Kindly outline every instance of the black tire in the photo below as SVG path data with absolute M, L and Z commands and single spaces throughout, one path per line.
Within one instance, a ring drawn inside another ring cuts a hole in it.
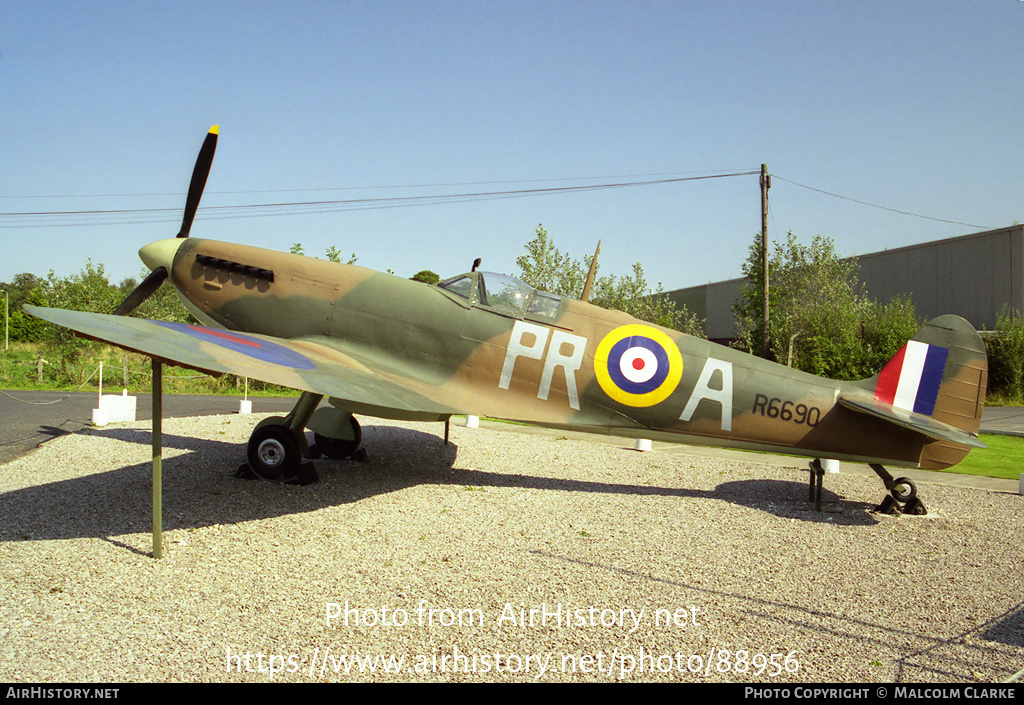
M 355 416 L 349 418 L 353 434 L 353 440 L 333 439 L 314 433 L 314 442 L 315 446 L 325 457 L 333 459 L 343 459 L 348 458 L 359 449 L 361 442 L 361 428 Z
M 896 479 L 890 493 L 894 499 L 902 504 L 909 501 L 917 496 L 917 488 L 913 481 L 905 477 Z
M 288 428 L 280 425 L 265 425 L 254 430 L 248 443 L 247 457 L 250 468 L 260 477 L 270 480 L 281 480 L 293 475 L 302 458 L 298 442 Z

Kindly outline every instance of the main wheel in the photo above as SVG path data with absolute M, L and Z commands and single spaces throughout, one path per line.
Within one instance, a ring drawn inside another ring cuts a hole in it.
M 901 503 L 905 503 L 916 497 L 917 493 L 916 486 L 913 481 L 905 477 L 896 479 L 890 493 L 895 500 Z
M 343 459 L 349 457 L 358 450 L 361 442 L 361 427 L 354 416 L 350 416 L 350 424 L 353 436 L 353 440 L 331 438 L 314 433 L 314 447 L 325 456 L 332 459 Z
M 302 453 L 298 442 L 287 427 L 273 424 L 257 427 L 252 434 L 248 443 L 247 454 L 248 463 L 253 472 L 264 479 L 277 480 L 293 475 L 301 460 Z

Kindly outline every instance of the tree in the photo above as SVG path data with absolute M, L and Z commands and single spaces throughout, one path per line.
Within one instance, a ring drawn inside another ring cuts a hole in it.
M 578 260 L 573 260 L 566 254 L 562 254 L 554 245 L 542 225 L 538 225 L 534 239 L 527 243 L 524 254 L 517 258 L 516 263 L 521 272 L 520 278 L 530 286 L 557 295 L 579 299 L 586 279 L 586 274 Z
M 663 287 L 660 282 L 656 291 L 652 291 L 649 287 L 641 264 L 638 262 L 633 265 L 633 275 L 618 277 L 612 275 L 596 279 L 590 299 L 591 303 L 609 309 L 622 311 L 636 318 L 668 328 L 677 330 L 699 337 L 705 337 L 703 322 L 687 309 L 678 309 L 675 303 L 664 295 Z
M 0 289 L 7 292 L 8 318 L 8 337 L 10 341 L 31 341 L 36 340 L 41 336 L 45 325 L 43 321 L 25 313 L 22 309 L 23 304 L 29 304 L 39 306 L 45 306 L 46 302 L 42 292 L 43 280 L 34 274 L 26 273 L 16 274 L 11 282 L 0 284 Z
M 883 306 L 867 298 L 857 277 L 857 262 L 853 259 L 839 259 L 831 238 L 816 235 L 809 246 L 801 244 L 790 231 L 785 243 L 776 243 L 769 264 L 769 349 L 774 360 L 811 373 L 835 379 L 856 379 L 873 375 L 919 327 L 911 302 L 899 299 Z M 743 267 L 747 280 L 734 307 L 739 345 L 750 350 L 760 350 L 763 337 L 761 248 L 758 234 Z
M 737 300 L 732 307 L 735 319 L 737 333 L 736 346 L 744 348 L 751 353 L 762 350 L 765 334 L 763 326 L 763 270 L 761 260 L 762 236 L 759 232 L 755 237 L 754 243 L 748 248 L 748 256 L 741 268 L 747 280 L 740 286 Z M 769 282 L 775 282 L 777 269 L 777 260 L 769 257 L 768 268 Z M 778 298 L 776 287 L 769 290 L 769 318 Z
M 332 245 L 325 252 L 325 258 L 329 261 L 339 263 L 341 262 L 341 254 L 337 247 Z M 305 256 L 305 252 L 302 243 L 294 243 L 288 251 L 293 254 Z M 358 258 L 354 252 L 351 257 L 345 264 L 354 264 Z
M 674 303 L 663 295 L 663 287 L 659 282 L 657 291 L 652 292 L 645 278 L 642 265 L 638 262 L 633 265 L 633 275 L 620 277 L 613 275 L 597 278 L 596 271 L 590 302 L 604 308 L 620 310 L 642 320 L 700 337 L 705 337 L 703 322 L 685 308 L 679 310 Z M 559 251 L 542 225 L 538 225 L 533 241 L 527 243 L 524 254 L 516 259 L 523 281 L 540 290 L 572 298 L 580 298 L 593 257 L 584 257 L 583 263 Z
M 43 286 L 43 293 L 48 305 L 57 308 L 104 313 L 112 313 L 123 299 L 118 287 L 111 285 L 106 276 L 103 265 L 94 265 L 90 259 L 80 274 L 59 278 L 51 269 Z M 47 348 L 57 355 L 61 362 L 61 372 L 63 379 L 78 382 L 82 381 L 72 377 L 70 370 L 85 350 L 95 348 L 96 344 L 79 338 L 69 329 L 48 323 L 44 328 L 43 338 Z
M 170 282 L 166 282 L 151 295 L 129 315 L 148 319 L 187 323 L 197 323 L 196 319 L 188 312 L 177 293 L 175 287 Z M 134 289 L 133 285 L 123 296 L 127 296 Z M 143 278 L 150 273 L 143 272 Z
M 341 262 L 341 256 L 340 251 L 333 245 L 325 251 L 325 256 L 328 261 L 339 263 Z M 358 258 L 355 253 L 352 253 L 351 257 L 345 264 L 355 264 Z
M 415 281 L 418 281 L 430 284 L 434 284 L 440 281 L 440 276 L 431 270 L 422 270 L 410 278 Z
M 862 325 L 862 367 L 857 376 L 863 378 L 877 373 L 920 328 L 922 323 L 918 318 L 914 305 L 908 298 L 898 297 L 886 304 L 870 301 Z

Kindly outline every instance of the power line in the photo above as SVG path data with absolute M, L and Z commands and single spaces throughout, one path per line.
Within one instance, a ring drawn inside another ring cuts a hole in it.
M 204 207 L 200 209 L 204 219 L 234 219 L 363 210 L 445 204 L 461 202 L 579 193 L 602 190 L 658 185 L 691 181 L 751 175 L 758 171 L 742 171 L 660 179 L 585 185 L 512 190 L 379 198 L 345 199 Z M 180 216 L 180 209 L 154 208 L 150 209 L 126 209 L 4 213 L 0 214 L 0 228 L 59 227 L 105 224 L 124 224 L 172 222 Z
M 659 177 L 672 177 L 705 175 L 711 178 L 717 175 L 733 176 L 732 172 L 741 172 L 740 176 L 748 173 L 738 169 L 723 169 L 692 172 L 677 172 L 554 178 L 517 179 L 418 184 L 406 184 L 363 186 L 351 186 L 221 191 L 206 190 L 205 194 L 216 195 L 229 195 L 342 191 L 428 188 L 550 182 L 605 180 L 610 179 L 633 179 Z M 14 195 L 0 193 L 0 199 L 74 199 L 185 196 L 183 192 L 157 193 L 87 194 Z
M 649 179 L 637 181 L 619 181 L 601 184 L 395 197 L 321 200 L 203 207 L 199 210 L 202 220 L 234 219 L 290 216 L 395 208 L 578 193 L 602 190 L 648 186 L 760 174 L 757 170 L 722 172 L 697 172 L 687 176 L 665 175 L 672 178 Z M 180 218 L 180 208 L 149 208 L 145 209 L 95 209 L 71 211 L 49 211 L 0 213 L 0 229 L 51 227 L 75 227 L 122 224 L 144 224 L 174 222 Z M 613 177 L 584 177 L 506 181 L 458 182 L 447 184 L 427 184 L 396 186 L 338 187 L 318 189 L 292 189 L 210 192 L 222 194 L 244 194 L 416 188 L 591 180 L 606 178 L 633 178 L 664 175 L 648 174 Z M 805 189 L 840 199 L 912 217 L 982 229 L 991 227 L 929 216 L 848 197 L 771 174 L 775 178 Z M 109 194 L 111 195 L 64 196 L 63 198 L 134 197 L 145 196 L 178 196 L 182 194 Z M 59 198 L 59 196 L 30 196 L 29 198 Z
M 802 184 L 774 174 L 772 174 L 773 177 L 791 184 L 826 195 L 860 204 L 877 208 L 904 215 L 952 224 L 963 225 L 974 228 L 985 229 L 989 229 L 991 226 L 985 226 L 928 216 L 907 211 L 897 209 L 844 196 Z

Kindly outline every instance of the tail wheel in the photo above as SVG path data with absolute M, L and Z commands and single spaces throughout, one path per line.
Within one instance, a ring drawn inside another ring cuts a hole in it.
M 902 477 L 895 480 L 890 492 L 893 498 L 902 504 L 914 499 L 917 495 L 917 488 L 913 481 L 906 477 Z
M 293 475 L 303 456 L 297 440 L 287 427 L 275 424 L 258 427 L 252 434 L 248 443 L 247 452 L 248 463 L 253 472 L 260 477 L 271 480 L 280 480 Z

